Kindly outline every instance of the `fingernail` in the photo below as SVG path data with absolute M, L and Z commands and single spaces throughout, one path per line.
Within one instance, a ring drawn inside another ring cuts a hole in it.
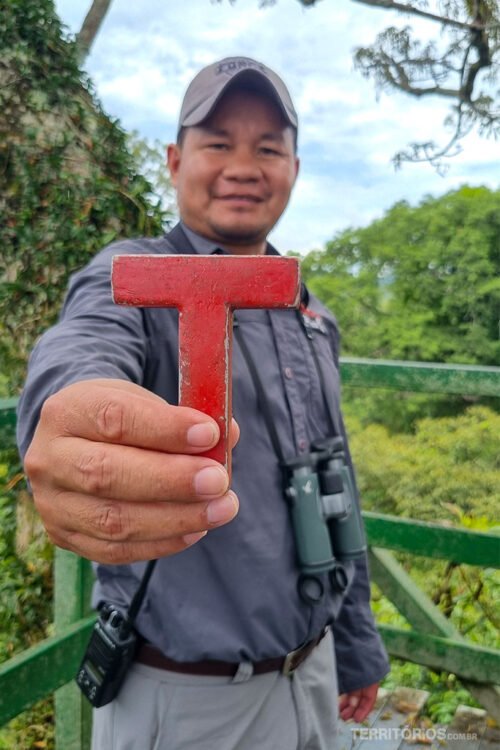
M 217 437 L 216 427 L 211 423 L 208 422 L 194 425 L 187 430 L 187 440 L 188 444 L 194 447 L 209 447 L 213 445 Z
M 183 540 L 187 546 L 191 546 L 206 536 L 207 530 L 202 532 L 193 533 L 184 535 Z
M 226 495 L 210 502 L 207 509 L 207 516 L 208 522 L 212 525 L 228 522 L 234 518 L 238 510 L 238 501 L 236 495 L 230 490 Z
M 228 484 L 228 476 L 222 467 L 212 466 L 204 468 L 197 473 L 194 479 L 194 484 L 195 490 L 198 495 L 206 495 L 219 496 L 226 492 Z

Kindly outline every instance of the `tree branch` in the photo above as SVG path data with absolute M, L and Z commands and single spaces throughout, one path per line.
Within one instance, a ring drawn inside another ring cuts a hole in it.
M 352 0 L 373 7 L 379 7 L 385 9 L 391 9 L 410 14 L 416 15 L 442 24 L 454 26 L 454 27 L 467 30 L 475 30 L 484 28 L 484 24 L 475 21 L 472 23 L 462 22 L 451 18 L 438 15 L 425 11 L 405 3 L 396 2 L 393 0 Z
M 463 97 L 466 101 L 471 101 L 475 80 L 480 70 L 483 68 L 491 66 L 492 62 L 488 42 L 488 38 L 485 31 L 480 32 L 476 30 L 473 34 L 471 45 L 476 49 L 478 56 L 478 60 L 469 67 L 468 73 L 465 81 L 462 87 Z
M 92 4 L 84 20 L 81 28 L 76 37 L 76 41 L 78 48 L 81 63 L 87 56 L 101 26 L 106 15 L 112 0 L 93 0 Z
M 419 87 L 415 87 L 409 84 L 405 85 L 396 81 L 392 81 L 394 86 L 402 91 L 418 98 L 423 96 L 432 95 L 448 98 L 457 99 L 461 98 L 461 91 L 457 89 L 447 89 L 437 86 L 421 88 Z
M 403 162 L 429 162 L 437 171 L 442 177 L 446 173 L 447 167 L 442 160 L 445 158 L 452 158 L 461 152 L 460 140 L 466 136 L 471 130 L 473 126 L 473 121 L 466 124 L 463 121 L 464 115 L 462 107 L 462 102 L 457 106 L 457 119 L 453 135 L 446 145 L 439 149 L 434 142 L 420 143 L 414 143 L 410 144 L 410 151 L 406 151 L 402 150 L 395 155 L 392 160 L 396 169 L 400 168 Z

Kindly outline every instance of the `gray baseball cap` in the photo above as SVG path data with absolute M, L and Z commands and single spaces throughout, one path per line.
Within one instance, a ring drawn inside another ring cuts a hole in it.
M 262 63 L 247 57 L 229 57 L 203 68 L 190 83 L 183 100 L 179 121 L 178 132 L 184 127 L 189 127 L 201 124 L 212 112 L 220 98 L 229 86 L 237 82 L 242 84 L 248 82 L 252 87 L 269 95 L 278 105 L 286 120 L 293 128 L 298 129 L 298 117 L 289 93 L 284 83 L 278 75 Z

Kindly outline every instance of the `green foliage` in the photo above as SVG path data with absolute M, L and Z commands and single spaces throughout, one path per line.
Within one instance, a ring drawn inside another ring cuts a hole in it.
M 461 686 L 454 675 L 445 673 L 439 674 L 428 672 L 425 676 L 425 682 L 429 685 L 428 689 L 431 694 L 428 699 L 425 709 L 425 713 L 436 723 L 441 724 L 450 724 L 459 705 L 463 704 L 481 708 L 479 703 L 473 699 L 468 691 Z
M 422 715 L 430 718 L 433 722 L 446 724 L 451 721 L 458 705 L 462 704 L 479 707 L 478 703 L 453 674 L 445 672 L 438 673 L 420 665 L 391 658 L 391 670 L 382 682 L 382 687 L 391 690 L 402 687 L 424 690 L 430 693 L 423 710 Z M 463 601 L 466 596 L 461 585 L 456 581 L 450 581 L 448 564 L 432 562 L 417 562 L 407 559 L 406 565 L 411 568 L 412 576 L 423 590 L 436 601 L 449 584 L 449 595 L 452 600 Z M 478 586 L 472 593 L 467 589 L 469 603 L 468 628 L 463 627 L 463 621 L 452 612 L 452 622 L 458 628 L 459 632 L 472 634 L 475 642 L 495 648 L 499 647 L 498 638 L 498 612 L 496 622 L 489 622 L 488 634 L 485 636 L 481 620 L 474 606 Z M 372 585 L 372 607 L 377 623 L 405 629 L 409 628 L 408 623 L 389 600 L 383 596 L 376 585 Z M 500 585 L 496 571 L 496 588 L 483 593 L 486 606 L 498 600 L 495 596 Z M 479 579 L 483 576 L 490 579 L 493 571 L 479 571 L 467 569 Z M 443 576 L 447 586 L 442 586 Z M 404 556 L 400 556 L 400 562 L 404 562 Z
M 158 140 L 151 141 L 140 137 L 137 131 L 127 134 L 127 147 L 133 161 L 134 170 L 145 177 L 153 188 L 150 199 L 156 201 L 160 200 L 160 204 L 167 213 L 172 216 L 177 214 L 176 197 L 166 165 L 166 155 L 167 147 Z
M 467 690 L 461 686 L 455 675 L 447 673 L 437 673 L 419 665 L 394 659 L 391 663 L 391 671 L 383 681 L 381 686 L 389 690 L 393 690 L 399 687 L 409 687 L 414 689 L 427 690 L 430 694 L 422 712 L 422 716 L 427 716 L 434 722 L 440 724 L 449 724 L 453 717 L 458 706 L 462 704 L 477 707 L 481 707 Z
M 44 534 L 33 534 L 30 522 L 34 517 L 33 503 L 22 488 L 23 484 L 16 450 L 12 446 L 12 437 L 9 430 L 0 431 L 0 445 L 5 446 L 0 452 L 0 663 L 31 646 L 51 634 L 53 585 L 52 578 L 52 564 L 53 550 Z M 17 717 L 0 730 L 0 750 L 29 750 L 37 748 L 54 748 L 53 698 L 48 698 Z
M 0 730 L 0 750 L 54 750 L 55 746 L 54 707 L 53 697 L 39 702 L 32 707 L 15 718 Z
M 3 452 L 0 458 L 0 662 L 27 648 L 47 635 L 52 618 L 51 600 L 52 596 L 52 549 L 45 536 L 34 537 L 20 550 L 19 543 L 19 521 L 22 504 L 22 490 L 19 489 L 22 477 L 14 450 Z M 29 505 L 31 509 L 32 501 L 28 499 Z
M 342 336 L 342 353 L 346 355 L 382 359 L 489 365 L 500 363 L 500 340 L 498 326 L 500 308 L 500 190 L 464 187 L 438 198 L 426 198 L 415 208 L 402 201 L 392 207 L 383 217 L 364 228 L 350 229 L 340 233 L 321 251 L 313 251 L 307 255 L 302 264 L 303 275 L 309 286 L 337 316 Z M 464 410 L 471 402 L 460 397 L 396 393 L 380 390 L 361 393 L 358 389 L 345 388 L 344 402 L 350 412 L 366 425 L 375 422 L 383 424 L 393 431 L 412 431 L 416 419 L 426 416 L 452 415 Z M 496 409 L 493 400 L 481 399 Z
M 469 408 L 465 414 L 451 418 L 425 419 L 417 421 L 414 434 L 392 435 L 381 425 L 362 426 L 356 418 L 347 420 L 351 436 L 350 444 L 357 467 L 358 480 L 365 509 L 434 522 L 443 522 L 481 531 L 496 529 L 500 519 L 498 435 L 500 431 L 500 415 L 484 407 Z M 474 643 L 493 648 L 500 648 L 500 571 L 399 554 L 397 558 L 414 580 L 461 634 Z M 382 684 L 390 690 L 399 685 L 428 690 L 431 694 L 424 713 L 436 722 L 449 723 L 459 703 L 478 705 L 452 674 L 438 674 L 418 665 L 391 659 L 391 672 Z M 372 607 L 378 622 L 406 629 L 409 623 L 373 585 Z
M 351 435 L 350 444 L 358 471 L 360 489 L 365 509 L 425 520 L 447 519 L 462 522 L 465 517 L 492 524 L 500 519 L 500 505 L 498 491 L 500 463 L 498 448 L 498 436 L 500 432 L 500 415 L 485 407 L 471 407 L 464 415 L 438 419 L 424 419 L 417 422 L 414 435 L 391 435 L 383 425 L 362 426 L 354 420 L 349 420 L 348 424 Z
M 500 306 L 500 192 L 482 188 L 463 187 L 438 198 L 426 198 L 416 208 L 400 201 L 381 218 L 364 228 L 343 231 L 327 244 L 325 251 L 313 251 L 303 261 L 304 277 L 313 291 L 337 314 L 343 337 L 343 352 L 355 356 L 395 359 L 494 365 L 500 361 L 500 342 L 498 332 L 498 321 Z
M 0 13 L 0 215 L 0 246 L 0 396 L 12 396 L 22 381 L 26 359 L 35 338 L 55 320 L 70 273 L 85 264 L 98 249 L 118 237 L 160 233 L 170 212 L 142 173 L 145 158 L 153 159 L 138 143 L 130 154 L 126 133 L 103 112 L 85 75 L 78 69 L 74 45 L 64 40 L 51 0 L 9 0 Z M 31 501 L 20 488 L 20 467 L 14 450 L 0 452 L 0 663 L 50 634 L 52 618 L 52 548 L 43 534 L 32 534 Z M 0 731 L 0 750 L 23 750 L 53 746 L 53 701 L 49 698 L 13 720 Z
M 363 390 L 353 387 L 344 387 L 343 392 L 344 412 L 361 426 L 366 427 L 379 424 L 385 426 L 390 433 L 413 433 L 418 419 L 450 416 L 454 416 L 464 411 L 470 404 L 470 400 L 459 396 L 402 392 L 383 389 L 369 389 Z M 477 398 L 478 402 L 487 404 L 489 400 Z
M 78 68 L 74 44 L 64 40 L 51 0 L 9 0 L 0 13 L 0 45 L 3 51 L 0 66 L 0 231 L 0 372 L 9 377 L 12 392 L 20 385 L 25 362 L 34 340 L 55 318 L 70 273 L 85 264 L 100 247 L 121 236 L 159 233 L 167 215 L 147 180 L 135 171 L 135 159 L 128 153 L 125 132 L 102 111 L 89 81 Z
M 433 602 L 450 621 L 456 629 L 470 641 L 482 646 L 500 649 L 500 602 L 498 598 L 500 591 L 500 572 L 492 569 L 485 569 L 443 561 L 400 554 L 397 558 L 418 586 Z M 383 618 L 387 608 L 381 607 L 380 611 Z M 395 625 L 397 618 L 385 621 Z

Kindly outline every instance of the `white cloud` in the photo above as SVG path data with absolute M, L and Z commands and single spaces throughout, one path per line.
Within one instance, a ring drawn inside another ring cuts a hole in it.
M 433 139 L 442 144 L 449 133 L 442 127 L 448 106 L 441 101 L 382 93 L 377 100 L 373 84 L 353 69 L 352 48 L 371 44 L 377 32 L 391 24 L 410 24 L 424 34 L 439 33 L 439 26 L 407 17 L 399 20 L 395 14 L 346 0 L 329 0 L 307 10 L 293 0 L 279 0 L 274 6 L 260 9 L 258 0 L 214 3 L 209 0 L 188 0 L 176 3 L 152 0 L 136 3 L 125 0 L 114 0 L 87 64 L 106 110 L 121 120 L 124 127 L 164 141 L 172 138 L 183 92 L 194 74 L 204 65 L 227 55 L 242 54 L 260 58 L 284 77 L 296 103 L 301 123 L 299 139 L 303 170 L 288 210 L 271 237 L 280 247 L 304 250 L 321 244 L 345 226 L 366 224 L 402 198 L 416 204 L 426 193 L 439 195 L 466 182 L 499 186 L 500 143 L 484 140 L 474 133 L 464 140 L 464 152 L 450 162 L 450 170 L 444 179 L 428 165 L 406 165 L 396 173 L 391 162 L 392 155 L 412 141 Z M 89 6 L 90 0 L 55 0 L 62 19 L 76 32 Z

